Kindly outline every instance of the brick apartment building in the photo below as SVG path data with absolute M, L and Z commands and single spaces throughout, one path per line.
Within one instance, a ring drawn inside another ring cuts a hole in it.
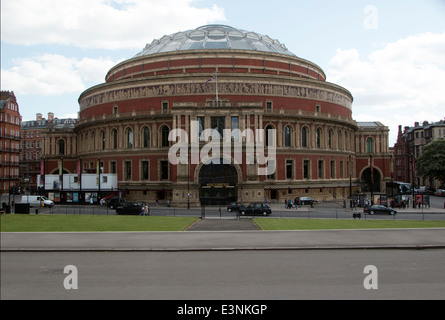
M 394 146 L 395 166 L 395 180 L 403 182 L 407 182 L 415 185 L 416 187 L 426 185 L 426 186 L 439 187 L 440 181 L 427 181 L 416 175 L 415 168 L 415 160 L 422 154 L 422 150 L 424 146 L 440 138 L 445 138 L 445 120 L 439 120 L 441 121 L 430 123 L 424 121 L 423 123 L 415 122 L 413 127 L 405 126 L 402 132 L 402 125 L 399 124 L 397 141 Z
M 0 102 L 0 188 L 1 194 L 7 194 L 11 191 L 13 192 L 18 191 L 20 176 L 19 172 L 20 154 L 20 118 L 19 107 L 16 96 L 13 91 L 1 91 Z

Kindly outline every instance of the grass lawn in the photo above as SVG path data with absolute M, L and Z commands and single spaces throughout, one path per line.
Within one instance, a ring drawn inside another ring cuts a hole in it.
M 127 216 L 85 215 L 25 215 L 17 214 L 13 215 L 7 214 L 7 215 L 2 214 L 0 220 L 0 232 L 95 232 L 118 231 L 183 231 L 198 219 L 190 217 L 169 217 L 147 216 Z
M 412 220 L 414 221 L 406 220 L 364 220 L 322 219 L 285 219 L 263 218 L 258 218 L 253 221 L 263 230 L 319 230 L 342 229 L 371 229 L 394 228 L 445 228 L 445 221 L 422 221 Z

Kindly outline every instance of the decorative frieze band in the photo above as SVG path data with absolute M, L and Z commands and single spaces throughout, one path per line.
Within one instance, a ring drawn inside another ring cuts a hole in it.
M 311 99 L 333 103 L 343 106 L 351 110 L 352 101 L 347 95 L 331 90 L 310 87 L 274 84 L 235 82 L 220 82 L 218 85 L 218 91 L 220 95 L 229 94 L 256 95 L 260 96 L 262 95 Z M 132 88 L 113 90 L 92 95 L 86 97 L 80 101 L 80 111 L 95 105 L 134 99 L 175 96 L 188 95 L 211 94 L 215 92 L 215 83 L 208 84 L 202 83 L 178 83 L 176 84 L 166 84 L 150 85 Z

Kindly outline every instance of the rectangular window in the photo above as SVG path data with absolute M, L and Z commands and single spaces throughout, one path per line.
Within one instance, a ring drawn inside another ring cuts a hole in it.
M 164 113 L 168 113 L 168 102 L 162 102 L 162 112 Z
M 201 116 L 199 116 L 197 117 L 198 127 L 198 137 L 200 138 L 202 133 L 205 128 L 205 117 Z
M 340 162 L 340 178 L 343 179 L 344 177 L 344 162 L 342 159 Z
M 293 177 L 293 161 L 291 160 L 286 160 L 286 178 L 288 179 L 292 179 Z
M 276 169 L 276 165 L 275 160 L 270 160 L 268 161 L 267 162 L 267 167 L 269 168 L 273 168 L 275 167 Z M 271 179 L 273 180 L 275 179 L 275 175 L 276 171 L 269 175 L 267 175 L 267 179 Z
M 111 173 L 116 174 L 114 173 L 118 173 L 117 172 L 116 162 L 114 161 L 113 160 L 110 164 L 110 169 Z
M 225 128 L 225 117 L 211 117 L 211 128 L 217 130 L 220 135 L 221 139 L 223 136 L 223 131 Z
M 125 176 L 125 180 L 131 180 L 132 176 L 132 165 L 131 161 L 125 161 L 125 169 L 124 167 L 125 173 L 124 171 Z
M 303 165 L 303 178 L 305 179 L 309 179 L 310 177 L 310 161 L 308 160 L 304 160 Z
M 318 179 L 323 179 L 324 177 L 323 166 L 324 168 L 324 162 L 323 160 L 319 160 L 318 163 Z
M 231 119 L 232 138 L 233 141 L 238 141 L 239 137 L 239 117 L 237 116 L 232 116 Z
M 335 178 L 335 161 L 333 160 L 331 160 L 330 165 L 330 178 L 333 179 Z
M 160 161 L 160 180 L 168 180 L 169 178 L 169 162 L 167 161 Z
M 148 180 L 149 178 L 149 162 L 147 161 L 142 161 L 141 166 L 141 180 Z

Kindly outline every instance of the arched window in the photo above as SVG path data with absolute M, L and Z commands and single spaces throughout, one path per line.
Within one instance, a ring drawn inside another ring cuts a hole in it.
M 58 154 L 60 155 L 64 155 L 65 153 L 65 140 L 61 139 L 58 142 Z
M 129 149 L 133 148 L 133 132 L 132 128 L 128 128 L 126 132 L 127 148 Z
M 308 147 L 308 131 L 307 127 L 303 127 L 302 130 L 301 139 L 301 143 L 302 147 Z
M 169 142 L 168 138 L 169 134 L 169 130 L 168 126 L 163 126 L 161 129 L 161 147 L 169 147 Z
M 331 149 L 332 149 L 333 145 L 333 131 L 334 130 L 330 129 L 328 135 L 328 148 Z
M 370 137 L 368 137 L 366 141 L 366 152 L 369 153 L 373 153 L 373 139 Z
M 270 133 L 270 138 L 273 139 L 275 138 L 275 134 L 274 136 L 273 131 L 275 130 L 271 125 L 267 125 L 265 129 L 265 136 L 264 138 L 265 146 L 269 146 L 269 135 Z M 275 140 L 273 143 L 276 145 Z
M 150 148 L 151 144 L 150 143 L 150 129 L 147 125 L 147 127 L 144 127 L 143 132 L 143 147 L 146 148 Z
M 287 147 L 291 147 L 291 130 L 290 126 L 285 126 L 284 131 L 284 145 Z
M 117 149 L 118 147 L 118 136 L 117 131 L 118 130 L 114 129 L 112 131 L 112 141 L 113 149 Z
M 103 130 L 101 130 L 100 135 L 100 144 L 101 150 L 105 150 L 105 131 Z
M 321 142 L 322 138 L 321 135 L 322 137 L 322 132 L 321 128 L 317 128 L 316 133 L 316 146 L 317 148 L 321 148 L 322 143 Z
M 342 142 L 343 142 L 342 139 L 342 133 L 339 129 L 338 134 L 338 142 L 337 140 L 338 146 L 336 147 L 340 150 L 344 149 L 344 146 Z

